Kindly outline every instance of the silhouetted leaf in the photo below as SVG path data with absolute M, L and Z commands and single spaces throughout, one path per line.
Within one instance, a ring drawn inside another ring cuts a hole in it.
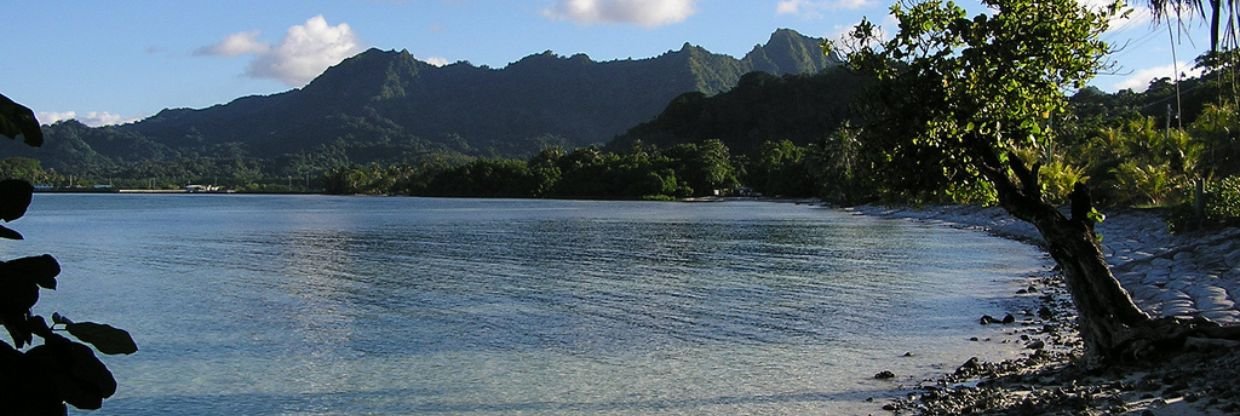
M 98 409 L 102 404 L 102 400 L 114 394 L 116 389 L 116 383 L 112 374 L 89 347 L 51 333 L 45 340 L 44 344 L 33 348 L 26 353 L 27 371 L 40 371 L 49 375 L 42 377 L 30 374 L 31 378 L 39 384 L 43 384 L 54 393 L 58 402 L 63 401 L 81 409 Z
M 3 325 L 9 333 L 17 348 L 21 348 L 31 343 L 33 339 L 33 331 L 26 319 L 27 311 L 19 314 L 6 313 L 0 316 L 3 321 Z
M 43 135 L 38 122 L 32 110 L 14 102 L 0 93 L 0 135 L 15 139 L 21 136 L 25 143 L 33 147 L 39 147 L 43 142 Z
M 10 273 L 0 273 L 0 313 L 6 316 L 15 315 L 24 317 L 38 300 L 38 287 L 34 281 L 23 276 Z
M 32 199 L 33 187 L 30 183 L 21 180 L 7 179 L 0 182 L 0 218 L 7 222 L 20 218 L 24 215 Z
M 60 264 L 50 255 L 43 255 L 16 259 L 0 264 L 0 279 L 26 279 L 44 288 L 54 290 L 57 285 L 55 278 L 61 271 Z
M 96 347 L 102 353 L 111 355 L 118 354 L 130 354 L 137 351 L 138 347 L 128 332 L 108 325 L 89 322 L 79 322 L 66 325 L 66 329 L 75 337 Z
M 18 232 L 9 228 L 0 225 L 0 238 L 10 239 L 15 240 L 22 240 L 24 237 Z
M 70 343 L 62 346 L 61 354 L 69 362 L 68 377 L 62 377 L 58 383 L 62 397 L 66 402 L 80 409 L 99 409 L 102 405 L 102 400 L 114 394 L 117 388 L 117 384 L 112 374 L 102 362 L 98 359 L 90 348 L 78 343 Z
M 64 414 L 65 410 L 63 402 L 56 390 L 55 376 L 60 372 L 60 366 L 55 358 L 52 348 L 46 345 L 40 345 L 29 350 L 21 357 L 18 374 L 22 377 L 13 396 L 21 398 L 10 403 L 16 408 L 10 413 L 17 414 L 44 415 Z

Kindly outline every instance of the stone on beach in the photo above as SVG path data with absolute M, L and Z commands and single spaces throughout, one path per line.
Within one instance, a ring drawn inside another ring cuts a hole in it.
M 1193 293 L 1193 297 L 1197 305 L 1198 309 L 1204 312 L 1235 309 L 1235 303 L 1229 296 L 1226 290 L 1220 287 L 1204 287 L 1197 290 Z

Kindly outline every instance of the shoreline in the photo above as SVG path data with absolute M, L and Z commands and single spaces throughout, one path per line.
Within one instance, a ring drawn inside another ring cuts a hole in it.
M 1240 387 L 1232 386 L 1240 368 L 1240 353 L 1233 346 L 1189 345 L 1184 353 L 1093 372 L 1077 365 L 1082 349 L 1075 325 L 1074 309 L 1056 267 L 1041 276 L 1029 276 L 1031 286 L 1013 294 L 1015 300 L 1035 296 L 1042 305 L 1035 314 L 1024 309 L 1000 343 L 1022 342 L 1027 351 L 1019 358 L 993 363 L 970 360 L 951 372 L 906 388 L 905 397 L 883 404 L 881 409 L 897 414 L 1117 414 L 1150 415 L 1220 415 L 1240 413 Z M 1237 323 L 1232 289 L 1240 278 L 1240 264 L 1229 263 L 1233 258 L 1240 260 L 1240 244 L 1232 244 L 1240 235 L 1237 227 L 1171 236 L 1161 218 L 1150 213 L 1131 210 L 1119 212 L 1098 227 L 1104 237 L 1103 252 L 1117 277 L 1142 308 L 1152 314 L 1166 316 L 1200 316 L 1229 326 Z M 1014 219 L 1000 209 L 956 206 L 937 206 L 914 209 L 866 205 L 843 210 L 857 215 L 906 220 L 983 232 L 1041 247 L 1041 238 L 1031 225 Z

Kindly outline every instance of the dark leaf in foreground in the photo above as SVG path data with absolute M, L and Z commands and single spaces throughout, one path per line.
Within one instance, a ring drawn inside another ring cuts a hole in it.
M 0 319 L 14 342 L 14 345 L 18 348 L 31 344 L 33 337 L 33 331 L 27 319 L 28 312 L 18 313 L 20 314 L 5 313 L 0 315 Z
M 30 183 L 21 180 L 7 179 L 0 182 L 0 218 L 7 222 L 15 220 L 23 216 L 31 202 L 33 191 L 33 187 Z
M 67 323 L 66 328 L 72 335 L 85 342 L 92 344 L 102 353 L 111 355 L 120 354 L 130 354 L 136 352 L 138 348 L 135 342 L 127 331 L 113 327 L 109 325 L 90 322 Z
M 102 405 L 102 401 L 115 393 L 117 385 L 111 372 L 98 359 L 89 347 L 53 334 L 44 345 L 37 346 L 26 352 L 24 359 L 26 373 L 32 380 L 33 384 L 42 384 L 40 390 L 50 390 L 55 396 L 56 402 L 63 401 L 80 409 L 99 409 Z M 42 372 L 46 375 L 40 376 L 37 372 Z
M 54 290 L 57 285 L 55 278 L 61 271 L 59 263 L 50 255 L 44 255 L 21 258 L 9 261 L 0 265 L 0 279 L 13 279 L 31 281 L 41 287 Z
M 25 238 L 18 232 L 9 228 L 0 225 L 0 238 L 16 240 L 21 240 Z
M 34 281 L 21 275 L 16 275 L 9 273 L 0 273 L 0 315 L 7 316 L 25 316 L 38 300 L 38 287 Z
M 14 102 L 0 93 L 0 134 L 15 139 L 21 136 L 26 144 L 38 148 L 43 142 L 43 135 L 38 122 L 32 110 Z

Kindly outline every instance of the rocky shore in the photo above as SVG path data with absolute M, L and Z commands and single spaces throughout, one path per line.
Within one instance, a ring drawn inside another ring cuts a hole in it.
M 995 363 L 972 360 L 960 365 L 954 372 L 910 387 L 906 398 L 882 404 L 882 409 L 897 414 L 1025 414 L 1240 415 L 1240 346 L 1199 343 L 1190 344 L 1181 355 L 1156 358 L 1145 363 L 1099 371 L 1080 368 L 1075 359 L 1081 354 L 1081 344 L 1076 334 L 1074 311 L 1061 278 L 1051 270 L 1029 278 L 1029 287 L 1018 289 L 1010 306 L 1012 318 L 979 316 L 980 325 L 1003 325 L 1003 337 L 983 341 L 1007 344 L 1016 343 L 1027 351 L 1021 358 Z M 1236 300 L 1240 294 L 1240 227 L 1173 235 L 1158 214 L 1142 211 L 1114 212 L 1097 230 L 1103 237 L 1103 250 L 1115 274 L 1140 307 L 1156 316 L 1199 317 L 1226 325 L 1240 325 L 1240 311 Z M 866 206 L 849 209 L 856 214 L 919 221 L 979 230 L 1040 245 L 1042 239 L 1031 225 L 1014 219 L 1000 208 L 940 206 L 915 209 Z

